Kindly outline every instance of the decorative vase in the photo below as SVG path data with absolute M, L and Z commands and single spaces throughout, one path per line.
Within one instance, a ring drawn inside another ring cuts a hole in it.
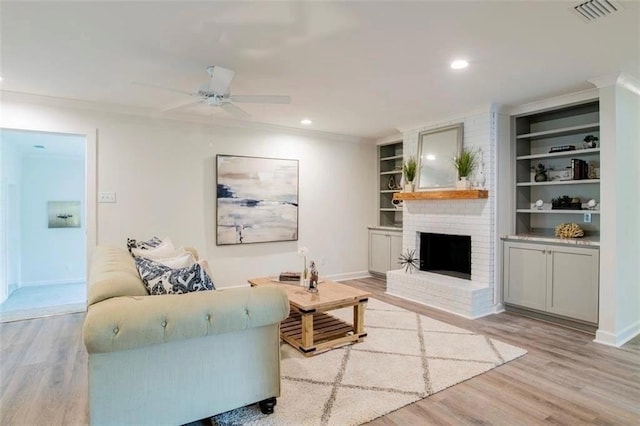
M 536 173 L 534 178 L 535 182 L 544 182 L 548 180 L 548 177 L 546 173 L 544 172 L 536 172 Z
M 409 182 L 406 182 L 404 188 L 404 192 L 414 192 L 414 185 L 413 181 Z
M 463 190 L 467 190 L 471 188 L 471 182 L 469 181 L 467 176 L 462 176 L 456 183 L 456 188 L 459 189 Z

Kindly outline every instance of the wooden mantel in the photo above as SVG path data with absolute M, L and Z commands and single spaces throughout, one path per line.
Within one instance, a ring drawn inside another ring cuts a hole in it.
M 488 190 L 478 189 L 461 190 L 455 189 L 448 189 L 446 190 L 432 190 L 416 192 L 399 192 L 393 194 L 393 199 L 398 200 L 434 200 L 457 199 L 479 199 L 488 198 Z

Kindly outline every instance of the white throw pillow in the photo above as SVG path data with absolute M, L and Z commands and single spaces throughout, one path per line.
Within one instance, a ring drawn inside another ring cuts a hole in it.
M 175 257 L 185 253 L 185 250 L 181 248 L 177 250 L 170 239 L 164 239 L 162 243 L 154 248 L 146 249 L 138 249 L 136 248 L 132 249 L 132 254 L 135 256 L 139 256 L 151 259 L 163 259 Z
M 187 252 L 183 254 L 176 257 L 159 259 L 151 259 L 155 261 L 155 262 L 160 263 L 173 269 L 177 269 L 189 267 L 195 264 L 196 262 L 192 254 Z

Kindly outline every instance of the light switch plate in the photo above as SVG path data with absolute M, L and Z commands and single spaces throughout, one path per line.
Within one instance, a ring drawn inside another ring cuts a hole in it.
M 592 217 L 591 213 L 584 213 L 584 223 L 591 223 L 592 219 Z
M 98 202 L 101 203 L 115 203 L 116 201 L 116 196 L 115 192 L 100 192 L 98 196 Z

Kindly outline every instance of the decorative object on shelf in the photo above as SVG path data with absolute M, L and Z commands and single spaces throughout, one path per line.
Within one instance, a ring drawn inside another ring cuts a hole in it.
M 571 172 L 573 180 L 580 180 L 588 178 L 588 165 L 586 161 L 579 159 L 571 159 Z
M 225 155 L 218 154 L 216 176 L 216 245 L 230 245 L 265 242 L 286 241 L 298 241 L 298 200 L 299 160 Z
M 598 204 L 596 200 L 594 199 L 592 199 L 587 202 L 587 206 L 589 210 L 595 210 Z
M 599 140 L 598 136 L 592 135 L 587 135 L 583 140 L 583 145 L 585 149 L 590 149 L 595 148 L 597 147 L 597 143 Z
M 278 281 L 286 282 L 293 281 L 300 281 L 301 274 L 298 272 L 281 272 L 278 277 Z
M 397 189 L 397 187 L 395 179 L 393 175 L 391 177 L 390 175 L 387 185 L 388 189 L 393 190 Z
M 419 261 L 417 257 L 415 257 L 415 250 L 407 250 L 399 256 L 399 263 L 406 273 L 412 273 L 414 269 L 418 269 Z
M 308 253 L 308 248 L 304 246 L 298 248 L 298 254 L 303 257 L 303 265 L 302 272 L 300 275 L 300 285 L 302 286 L 306 286 L 308 281 L 308 271 L 307 267 L 306 256 Z
M 310 261 L 310 276 L 309 281 L 308 292 L 315 293 L 319 292 L 318 291 L 318 280 L 319 274 L 314 261 Z
M 539 163 L 536 167 L 534 180 L 536 181 L 534 182 L 543 182 L 548 181 L 547 170 L 545 166 L 541 163 Z
M 591 179 L 599 179 L 600 177 L 600 169 L 599 162 L 597 161 L 589 161 L 588 164 L 588 178 Z
M 579 238 L 584 237 L 584 230 L 580 226 L 575 223 L 564 223 L 555 227 L 555 236 L 559 238 Z
M 397 199 L 393 199 L 392 202 L 393 205 L 395 209 L 401 210 L 403 209 L 404 201 L 402 200 Z
M 573 208 L 571 202 L 572 202 L 572 198 L 566 195 L 557 198 L 553 198 L 552 201 L 552 209 L 571 209 Z
M 576 149 L 577 148 L 573 145 L 561 145 L 559 146 L 555 146 L 550 148 L 549 153 L 563 152 L 568 151 L 572 151 Z
M 571 172 L 569 168 L 566 168 L 568 169 L 558 171 L 549 169 L 547 173 L 550 182 L 551 181 L 562 181 L 571 180 Z
M 539 210 L 542 210 L 544 205 L 544 204 L 543 200 L 540 199 L 535 202 L 534 207 Z
M 486 181 L 486 177 L 484 171 L 485 165 L 483 157 L 483 152 L 481 148 L 480 147 L 478 151 L 479 157 L 479 168 L 478 173 L 476 177 L 476 187 L 480 188 L 484 188 Z
M 415 178 L 417 170 L 417 163 L 414 157 L 412 155 L 408 160 L 408 161 L 404 163 L 402 170 L 403 170 L 403 175 L 405 183 L 405 187 L 404 188 L 405 192 L 414 192 L 414 184 L 413 182 Z
M 456 188 L 461 189 L 470 189 L 470 183 L 467 178 L 472 174 L 477 164 L 477 153 L 476 151 L 464 148 L 460 153 L 460 154 L 453 159 L 454 166 L 458 174 L 460 180 L 456 184 Z

